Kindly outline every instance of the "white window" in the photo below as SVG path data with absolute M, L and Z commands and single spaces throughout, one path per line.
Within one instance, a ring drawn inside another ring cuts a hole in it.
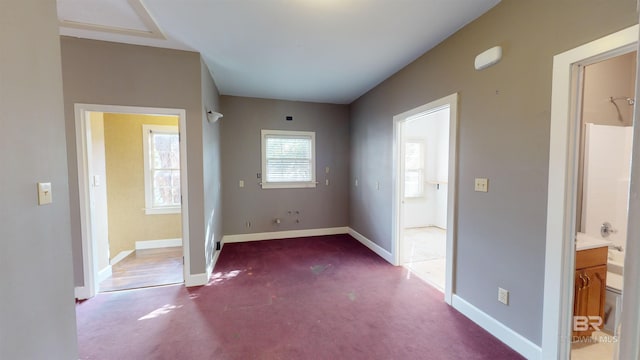
M 315 156 L 315 132 L 262 130 L 261 134 L 262 140 L 262 188 L 307 188 L 316 187 Z
M 404 198 L 415 198 L 424 196 L 424 143 L 420 141 L 407 141 L 405 144 L 405 175 Z
M 181 207 L 179 133 L 178 126 L 143 125 L 143 146 L 145 189 L 145 214 L 163 214 L 180 213 Z

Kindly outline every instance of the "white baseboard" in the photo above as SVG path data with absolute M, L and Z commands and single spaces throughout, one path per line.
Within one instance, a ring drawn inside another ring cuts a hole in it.
M 337 227 L 333 228 L 310 229 L 302 230 L 295 230 L 287 231 L 269 232 L 231 235 L 224 235 L 222 239 L 222 243 L 232 243 L 253 241 L 268 240 L 303 237 L 318 236 L 342 234 L 348 234 L 348 227 Z
M 541 347 L 538 346 L 498 321 L 461 298 L 454 294 L 452 301 L 452 306 L 458 311 L 487 331 L 527 359 L 541 359 Z
M 182 246 L 182 239 L 178 238 L 174 239 L 151 240 L 139 241 L 135 241 L 135 250 L 150 249 L 162 248 L 173 247 L 178 247 Z
M 91 297 L 89 291 L 87 287 L 83 286 L 78 286 L 77 288 L 76 286 L 74 290 L 75 294 L 75 298 L 79 300 L 83 300 L 88 299 Z
M 103 269 L 98 272 L 97 282 L 98 284 L 105 280 L 106 279 L 112 276 L 112 265 L 108 265 Z
M 388 262 L 393 265 L 395 265 L 394 262 L 393 255 L 389 252 L 378 245 L 353 229 L 348 228 L 348 234 L 356 239 L 371 250 Z
M 132 253 L 135 250 L 127 250 L 119 253 L 112 259 L 110 261 L 110 265 L 112 266 L 116 264 L 123 259 Z

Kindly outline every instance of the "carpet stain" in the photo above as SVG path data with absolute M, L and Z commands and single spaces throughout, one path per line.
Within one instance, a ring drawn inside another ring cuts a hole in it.
M 315 265 L 310 267 L 311 271 L 316 275 L 320 275 L 322 273 L 332 265 L 330 264 L 326 264 L 328 265 Z
M 349 291 L 351 292 L 347 293 L 347 297 L 352 301 L 355 301 L 357 297 L 355 291 Z

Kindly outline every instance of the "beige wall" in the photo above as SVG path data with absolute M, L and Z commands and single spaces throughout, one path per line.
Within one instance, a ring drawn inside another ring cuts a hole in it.
M 636 52 L 630 53 L 587 66 L 585 69 L 583 107 L 583 122 L 588 123 L 594 123 L 604 125 L 631 126 L 632 122 L 633 106 L 631 106 L 623 99 L 616 100 L 620 113 L 616 109 L 613 104 L 609 101 L 609 97 L 620 98 L 634 98 L 635 92 Z
M 178 126 L 178 118 L 173 116 L 159 116 L 104 113 L 104 120 L 105 155 L 106 162 L 109 229 L 109 241 L 110 259 L 122 251 L 135 249 L 135 241 L 181 238 L 181 214 L 166 214 L 146 215 L 144 211 L 145 203 L 144 162 L 143 158 L 142 125 L 173 125 Z
M 457 212 L 454 293 L 460 298 L 535 344 L 541 344 L 545 248 L 552 68 L 553 56 L 638 23 L 635 0 L 542 0 L 536 1 L 504 0 L 483 16 L 471 23 L 351 104 L 351 177 L 350 226 L 385 249 L 392 250 L 392 180 L 393 116 L 455 92 L 459 92 L 458 184 L 450 184 L 457 189 Z M 476 72 L 473 65 L 476 55 L 496 45 L 502 45 L 504 55 L 498 65 Z M 475 177 L 489 177 L 489 193 L 476 193 L 473 186 Z M 505 306 L 496 300 L 498 286 L 510 290 L 509 306 Z M 363 179 L 358 187 L 353 186 L 353 178 Z M 380 181 L 380 191 L 374 186 Z
M 71 240 L 69 217 L 69 195 L 66 156 L 62 83 L 56 2 L 36 0 L 1 0 L 0 5 L 0 52 L 0 126 L 0 145 L 1 183 L 0 224 L 0 359 L 78 359 L 76 329 L 76 317 L 73 290 Z M 51 182 L 53 203 L 47 205 L 37 206 L 36 182 Z

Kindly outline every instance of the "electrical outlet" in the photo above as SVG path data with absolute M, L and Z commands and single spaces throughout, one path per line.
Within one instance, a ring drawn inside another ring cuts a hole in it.
M 506 305 L 508 305 L 509 301 L 509 291 L 505 289 L 499 287 L 498 290 L 498 301 Z
M 488 192 L 488 179 L 486 178 L 475 178 L 475 186 L 474 190 L 477 192 Z

